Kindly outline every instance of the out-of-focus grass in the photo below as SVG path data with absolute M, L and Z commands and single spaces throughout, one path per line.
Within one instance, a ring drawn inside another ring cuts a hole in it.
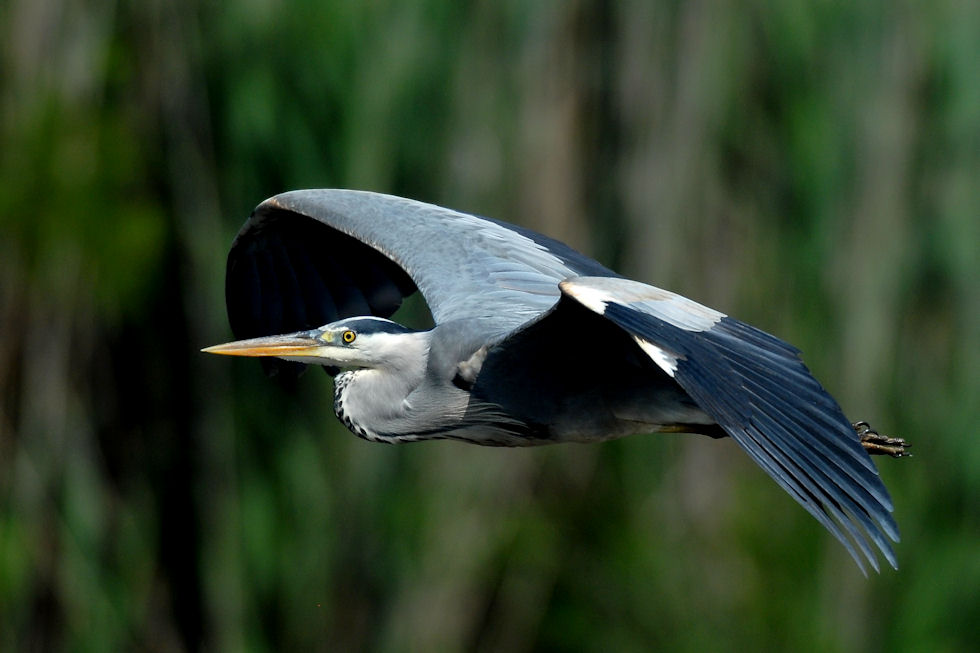
M 980 10 L 965 4 L 761 2 L 737 8 L 695 3 L 289 3 L 136 3 L 12 0 L 0 8 L 0 574 L 0 650 L 359 650 L 971 650 L 979 642 L 980 525 L 980 403 L 980 85 Z M 791 340 L 849 415 L 914 441 L 915 458 L 877 461 L 895 500 L 901 569 L 864 579 L 840 546 L 729 443 L 686 436 L 636 437 L 600 445 L 500 451 L 439 442 L 389 448 L 356 440 L 332 418 L 330 380 L 316 370 L 285 386 L 246 361 L 210 360 L 197 349 L 228 338 L 223 305 L 223 260 L 232 235 L 257 201 L 287 188 L 353 186 L 403 194 L 521 223 L 567 240 L 628 275 L 685 293 Z

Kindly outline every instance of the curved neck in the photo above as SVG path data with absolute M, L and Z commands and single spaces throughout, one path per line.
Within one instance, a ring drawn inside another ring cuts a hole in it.
M 403 346 L 374 366 L 346 372 L 335 377 L 335 414 L 354 433 L 364 439 L 388 443 L 434 439 L 451 438 L 484 444 L 507 445 L 525 445 L 534 442 L 523 435 L 527 430 L 526 425 L 506 414 L 497 406 L 474 400 L 470 393 L 452 382 L 459 371 L 458 357 L 449 355 L 437 345 L 435 359 L 430 361 L 429 347 L 433 331 L 412 334 L 412 339 L 402 339 Z
M 383 360 L 376 366 L 342 373 L 335 378 L 335 413 L 348 428 L 360 437 L 371 440 L 386 441 L 417 438 L 410 437 L 418 427 L 418 412 L 409 397 L 425 382 L 431 331 L 406 334 L 399 334 L 397 346 L 387 350 Z

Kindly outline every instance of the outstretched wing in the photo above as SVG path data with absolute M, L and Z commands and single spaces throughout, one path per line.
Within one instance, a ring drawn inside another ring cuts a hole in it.
M 863 571 L 863 558 L 879 569 L 872 542 L 894 568 L 898 566 L 889 539 L 898 542 L 899 533 L 892 515 L 893 505 L 876 469 L 839 406 L 810 373 L 794 347 L 766 333 L 678 295 L 627 279 L 581 277 L 561 283 L 563 293 L 627 331 L 643 351 L 670 376 L 778 483 L 844 544 Z
M 229 320 L 237 338 L 248 338 L 311 328 L 356 315 L 390 316 L 405 297 L 420 289 L 437 323 L 462 318 L 478 318 L 489 339 L 506 333 L 552 307 L 560 296 L 558 282 L 575 275 L 616 276 L 613 272 L 563 244 L 526 229 L 408 199 L 363 191 L 343 190 L 304 190 L 283 193 L 260 204 L 240 231 L 229 254 L 226 285 Z

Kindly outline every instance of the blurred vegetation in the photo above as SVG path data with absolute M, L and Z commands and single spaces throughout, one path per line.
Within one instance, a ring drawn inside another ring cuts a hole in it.
M 980 7 L 951 0 L 924 2 L 420 2 L 4 0 L 0 10 L 0 650 L 419 650 L 644 650 L 967 651 L 980 646 Z M 312 372 L 288 388 L 264 378 L 258 365 L 203 356 L 198 348 L 229 339 L 223 304 L 224 257 L 233 234 L 255 204 L 271 194 L 299 187 L 356 187 L 400 194 L 521 223 L 559 237 L 633 277 L 676 290 L 772 331 L 802 348 L 810 366 L 851 415 L 915 443 L 914 459 L 877 461 L 895 500 L 901 569 L 864 579 L 841 547 L 730 443 L 687 436 L 634 437 L 600 445 L 498 451 L 447 442 L 385 447 L 357 440 L 332 418 L 330 379 Z

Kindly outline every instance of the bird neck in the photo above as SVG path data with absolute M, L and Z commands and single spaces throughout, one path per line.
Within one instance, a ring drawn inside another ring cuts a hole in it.
M 360 437 L 374 441 L 391 441 L 403 439 L 412 432 L 413 407 L 408 397 L 425 379 L 429 347 L 430 331 L 401 335 L 398 350 L 392 350 L 382 366 L 360 369 L 341 373 L 335 379 L 334 409 L 337 416 L 350 430 Z

